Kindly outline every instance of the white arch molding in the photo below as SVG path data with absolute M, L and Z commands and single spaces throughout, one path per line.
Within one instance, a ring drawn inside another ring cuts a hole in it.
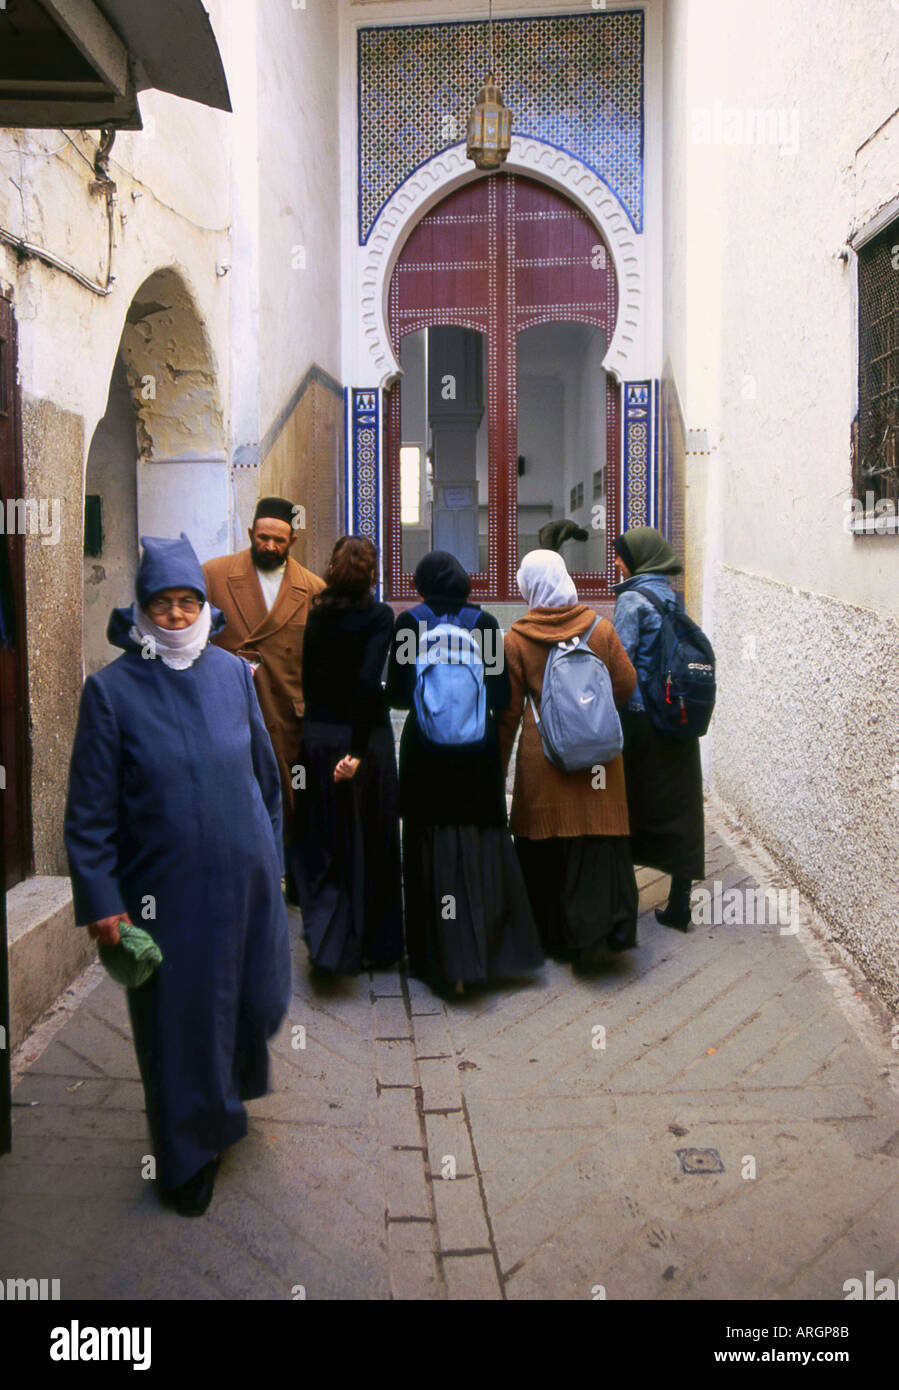
M 618 281 L 619 303 L 616 327 L 602 366 L 620 382 L 646 376 L 644 340 L 645 270 L 644 237 L 635 231 L 620 201 L 592 170 L 568 153 L 536 139 L 513 137 L 510 153 L 503 167 L 505 171 L 531 177 L 561 191 L 599 227 L 609 245 Z M 388 291 L 393 270 L 405 242 L 423 215 L 456 188 L 488 175 L 475 169 L 461 144 L 444 151 L 420 167 L 401 184 L 380 213 L 365 246 L 360 248 L 359 319 L 367 363 L 380 388 L 386 388 L 402 373 L 392 347 L 387 320 Z

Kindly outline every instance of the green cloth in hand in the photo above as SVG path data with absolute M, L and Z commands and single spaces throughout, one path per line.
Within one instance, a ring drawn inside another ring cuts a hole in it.
M 128 988 L 138 988 L 148 980 L 162 961 L 162 953 L 156 942 L 145 930 L 126 922 L 119 922 L 121 942 L 114 946 L 99 944 L 99 956 L 107 971 L 115 981 Z

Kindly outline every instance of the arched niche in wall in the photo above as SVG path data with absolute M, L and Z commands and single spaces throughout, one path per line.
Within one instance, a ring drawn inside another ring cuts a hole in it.
M 86 509 L 86 551 L 84 561 L 84 661 L 86 673 L 100 668 L 117 654 L 104 640 L 110 609 L 132 601 L 140 535 L 176 536 L 185 531 L 202 561 L 228 550 L 228 475 L 223 417 L 214 362 L 206 329 L 184 277 L 169 266 L 152 273 L 136 291 L 128 310 L 111 378 L 106 411 L 95 429 L 88 455 L 85 483 Z

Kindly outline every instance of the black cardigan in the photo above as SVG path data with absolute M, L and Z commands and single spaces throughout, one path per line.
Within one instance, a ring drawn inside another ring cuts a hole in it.
M 405 654 L 412 652 L 417 653 L 418 621 L 405 612 L 397 619 L 388 670 L 387 699 L 391 707 L 410 710 L 402 735 L 399 764 L 400 788 L 400 812 L 408 825 L 505 825 L 507 821 L 504 781 L 501 768 L 496 718 L 509 703 L 511 691 L 504 658 L 502 633 L 495 617 L 482 611 L 474 628 L 481 631 L 486 670 L 487 731 L 484 742 L 472 748 L 442 748 L 425 741 L 420 732 L 413 706 L 415 682 L 415 660 L 396 661 L 398 649 Z M 437 617 L 479 605 L 461 602 L 435 601 L 429 604 Z
M 306 722 L 348 725 L 351 729 L 349 752 L 354 757 L 363 757 L 372 728 L 389 725 L 389 713 L 381 683 L 381 677 L 390 646 L 394 620 L 392 610 L 384 603 L 376 602 L 368 606 L 334 613 L 313 605 L 307 618 L 303 646 L 303 688 Z

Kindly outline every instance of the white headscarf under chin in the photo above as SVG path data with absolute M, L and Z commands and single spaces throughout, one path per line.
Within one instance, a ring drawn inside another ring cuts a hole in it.
M 176 670 L 186 670 L 196 661 L 208 643 L 211 625 L 211 609 L 207 600 L 193 624 L 183 629 L 171 630 L 159 627 L 136 602 L 131 606 L 134 623 L 129 634 L 136 643 L 160 659 L 169 667 Z
M 553 551 L 539 549 L 528 553 L 523 560 L 517 574 L 518 588 L 529 608 L 566 608 L 578 603 L 577 591 L 561 555 Z

